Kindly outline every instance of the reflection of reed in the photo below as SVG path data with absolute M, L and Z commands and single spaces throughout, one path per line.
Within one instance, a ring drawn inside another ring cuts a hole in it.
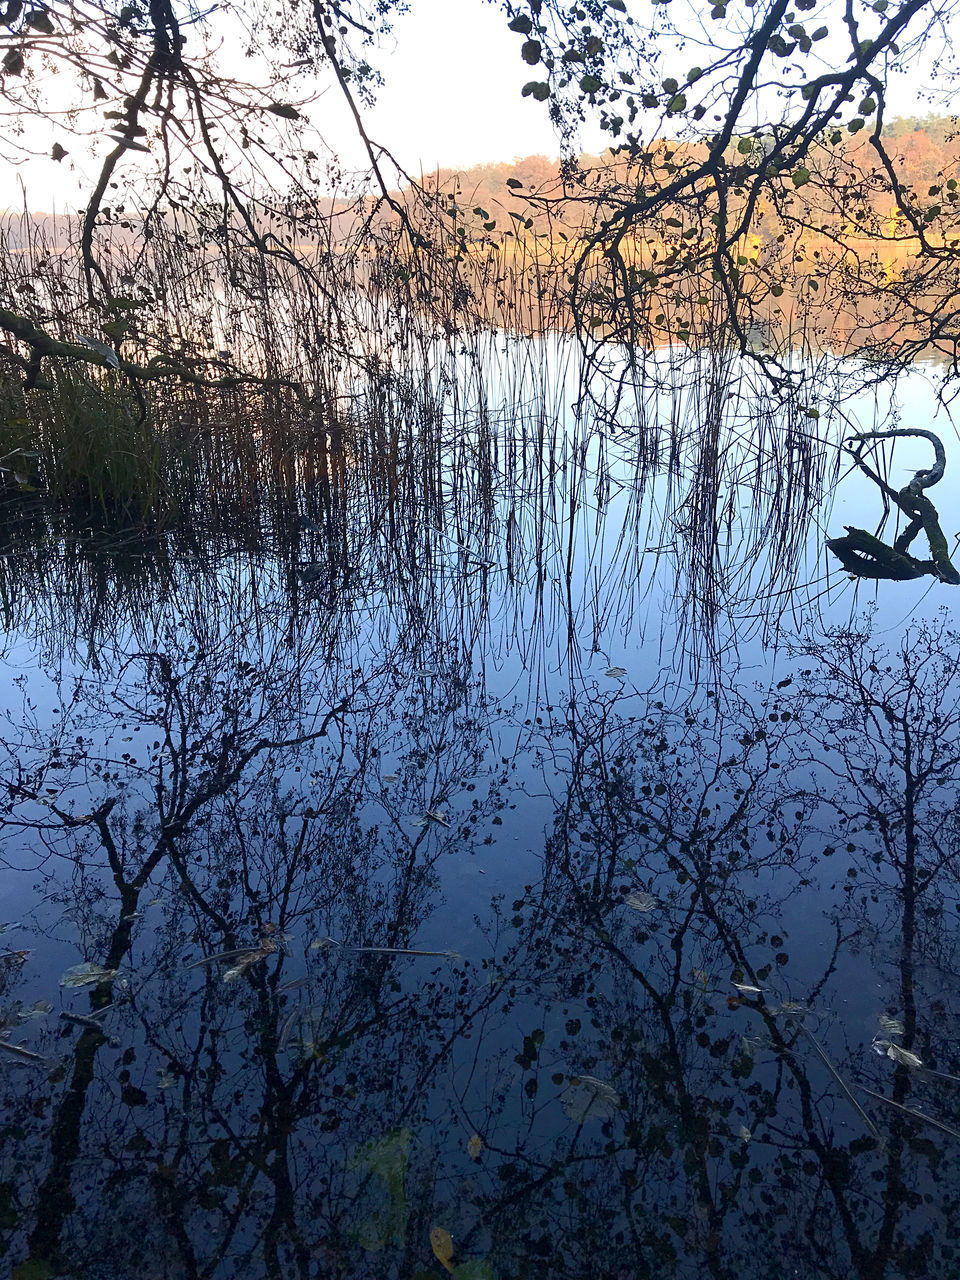
M 159 530 L 100 515 L 96 534 L 88 511 L 56 508 L 45 493 L 7 495 L 0 595 L 8 627 L 72 637 L 81 649 L 95 653 L 112 631 L 142 627 L 181 601 L 202 601 L 212 617 L 235 606 L 237 594 L 279 613 L 321 612 L 330 644 L 349 643 L 361 618 L 364 635 L 402 635 L 428 666 L 431 638 L 457 635 L 467 651 L 482 639 L 490 661 L 539 661 L 548 648 L 584 635 L 603 647 L 641 631 L 679 636 L 692 661 L 722 647 L 721 637 L 774 618 L 808 574 L 803 550 L 810 513 L 822 502 L 828 448 L 790 408 L 766 411 L 752 375 L 726 352 L 702 359 L 697 375 L 668 395 L 636 385 L 630 418 L 621 400 L 616 429 L 573 413 L 581 373 L 577 348 L 570 340 L 478 340 L 478 359 L 433 346 L 415 378 L 378 369 L 366 387 L 356 386 L 337 429 L 279 419 L 275 435 L 179 427 L 194 443 L 181 449 L 175 517 Z

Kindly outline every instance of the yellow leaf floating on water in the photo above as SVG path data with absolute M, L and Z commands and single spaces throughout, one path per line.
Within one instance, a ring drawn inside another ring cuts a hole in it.
M 484 1143 L 478 1134 L 474 1133 L 470 1138 L 467 1144 L 467 1150 L 471 1159 L 477 1161 L 484 1148 Z
M 448 1231 L 441 1227 L 432 1227 L 430 1234 L 430 1241 L 432 1250 L 435 1256 L 444 1268 L 453 1275 L 454 1269 L 452 1261 L 454 1249 L 452 1237 Z

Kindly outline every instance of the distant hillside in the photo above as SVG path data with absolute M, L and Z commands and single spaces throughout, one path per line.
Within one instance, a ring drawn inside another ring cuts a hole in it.
M 565 184 L 561 164 L 542 156 L 530 156 L 512 161 L 477 165 L 459 170 L 442 168 L 422 178 L 424 187 L 452 195 L 472 230 L 479 231 L 483 223 L 497 220 L 497 230 L 524 228 L 526 222 L 517 214 L 517 201 L 527 195 L 558 197 L 566 190 L 576 189 L 575 198 L 559 216 L 565 229 L 578 230 L 595 215 L 588 198 L 591 174 L 599 188 L 605 171 L 614 177 L 628 170 L 628 158 L 607 153 L 601 156 L 583 155 L 564 169 L 575 181 Z M 896 119 L 885 126 L 886 141 L 902 185 L 925 189 L 940 177 L 947 181 L 960 171 L 960 122 L 955 117 L 930 116 Z M 845 138 L 842 148 L 851 167 L 867 170 L 878 163 L 866 129 L 855 136 Z M 698 149 L 694 145 L 663 140 L 654 146 L 679 153 Z M 542 216 L 531 210 L 534 224 L 527 229 L 542 233 L 550 229 Z M 504 221 L 504 211 L 513 221 Z

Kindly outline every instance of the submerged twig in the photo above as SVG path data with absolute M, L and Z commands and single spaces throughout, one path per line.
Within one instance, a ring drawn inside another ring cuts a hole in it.
M 960 1139 L 960 1131 L 935 1118 L 896 1102 L 891 1099 L 864 1086 L 860 1085 L 857 1087 L 863 1092 L 915 1120 L 925 1123 L 954 1137 Z
M 834 1066 L 823 1048 L 815 1036 L 799 1019 L 796 1023 L 798 1028 L 809 1040 L 823 1063 L 827 1068 L 836 1083 L 855 1110 L 869 1131 L 878 1142 L 883 1142 L 882 1136 L 867 1114 L 857 1101 L 849 1087 Z
M 6 1040 L 0 1039 L 0 1048 L 15 1056 L 24 1060 L 32 1062 L 38 1065 L 46 1066 L 48 1060 L 42 1055 L 21 1046 L 13 1044 Z

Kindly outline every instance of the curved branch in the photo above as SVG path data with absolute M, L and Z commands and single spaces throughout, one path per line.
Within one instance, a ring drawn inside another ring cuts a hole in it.
M 305 406 L 311 404 L 311 398 L 303 383 L 281 377 L 261 377 L 250 374 L 235 373 L 217 378 L 207 377 L 166 356 L 156 355 L 144 366 L 117 356 L 113 358 L 81 344 L 56 339 L 28 319 L 0 307 L 0 327 L 32 349 L 29 360 L 10 348 L 2 347 L 0 351 L 25 370 L 27 389 L 47 385 L 40 378 L 40 362 L 47 357 L 63 358 L 122 372 L 136 383 L 145 383 L 172 376 L 187 384 L 214 390 L 233 390 L 243 385 L 271 388 L 282 388 L 292 391 Z
M 940 525 L 938 512 L 923 490 L 931 488 L 943 478 L 946 464 L 946 455 L 942 442 L 934 432 L 918 428 L 901 428 L 880 432 L 863 432 L 852 437 L 846 443 L 856 465 L 908 519 L 908 523 L 891 548 L 867 531 L 849 526 L 844 537 L 828 540 L 827 547 L 853 575 L 870 579 L 909 580 L 930 574 L 948 585 L 960 585 L 960 574 L 952 563 L 946 538 Z M 932 468 L 918 470 L 907 485 L 896 491 L 862 458 L 862 450 L 868 441 L 917 436 L 933 444 L 935 460 Z M 920 560 L 908 553 L 908 548 L 922 528 L 930 546 L 931 560 Z

